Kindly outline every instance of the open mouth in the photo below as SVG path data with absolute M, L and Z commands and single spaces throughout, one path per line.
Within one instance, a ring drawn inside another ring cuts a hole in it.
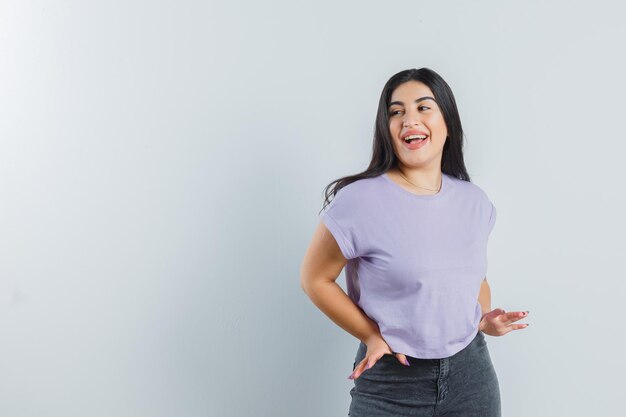
M 405 143 L 419 142 L 423 141 L 429 137 L 426 135 L 411 135 L 404 138 Z

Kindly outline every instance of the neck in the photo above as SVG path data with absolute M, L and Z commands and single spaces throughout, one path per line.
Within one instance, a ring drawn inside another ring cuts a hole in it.
M 413 184 L 433 190 L 438 190 L 442 182 L 442 176 L 443 174 L 439 166 L 435 169 L 423 168 L 412 168 L 404 166 L 397 166 L 395 170 Z

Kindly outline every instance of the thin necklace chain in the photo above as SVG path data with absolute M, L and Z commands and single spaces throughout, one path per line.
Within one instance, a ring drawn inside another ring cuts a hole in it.
M 407 181 L 407 182 L 416 187 L 421 188 L 432 191 L 440 191 L 441 187 L 441 184 L 438 189 L 431 189 L 423 187 L 420 186 L 413 183 L 406 178 L 402 173 L 400 169 L 398 169 L 398 171 L 399 175 Z M 442 180 L 443 182 L 443 179 Z

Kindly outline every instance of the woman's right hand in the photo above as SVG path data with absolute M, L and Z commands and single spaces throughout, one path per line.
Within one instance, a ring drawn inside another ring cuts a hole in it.
M 394 354 L 389 346 L 380 334 L 373 336 L 365 342 L 367 349 L 365 356 L 355 367 L 353 372 L 347 379 L 356 379 L 364 372 L 374 366 L 377 361 L 386 354 Z M 400 362 L 406 366 L 409 366 L 405 354 L 398 353 L 394 355 Z

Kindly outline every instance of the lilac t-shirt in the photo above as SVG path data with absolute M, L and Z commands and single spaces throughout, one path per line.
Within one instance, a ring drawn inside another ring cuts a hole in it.
M 487 243 L 496 219 L 496 209 L 484 191 L 475 184 L 444 173 L 440 192 L 432 195 L 416 195 L 406 190 L 391 180 L 386 174 L 356 181 L 340 189 L 320 217 L 335 239 L 348 262 L 345 271 L 348 295 L 379 327 L 381 334 L 393 352 L 419 358 L 432 359 L 452 356 L 468 345 L 477 333 L 482 311 L 478 300 L 481 284 L 487 273 Z

